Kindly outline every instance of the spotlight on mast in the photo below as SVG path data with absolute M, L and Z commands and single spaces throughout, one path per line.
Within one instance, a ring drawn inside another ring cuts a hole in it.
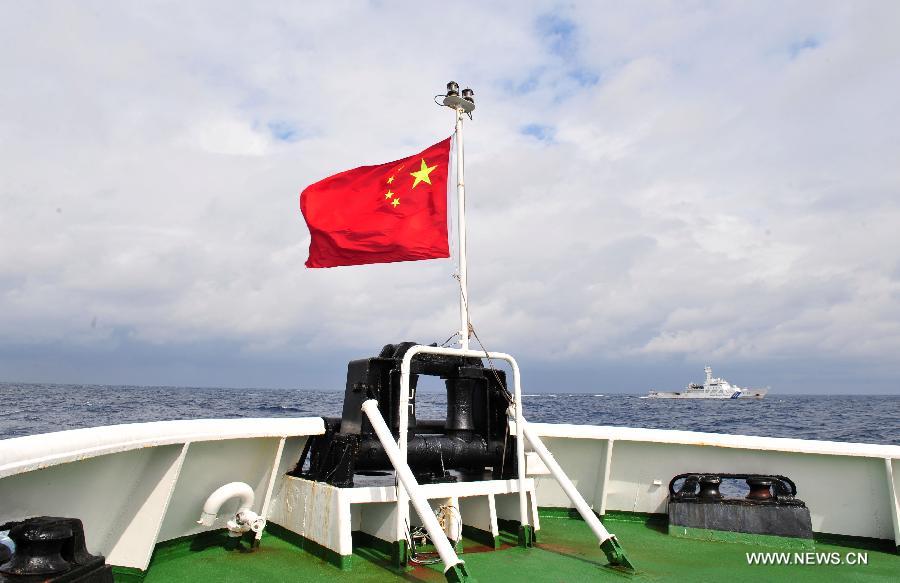
M 447 85 L 447 92 L 444 97 L 443 101 L 443 105 L 457 110 L 462 110 L 463 113 L 470 114 L 475 109 L 474 96 L 474 91 L 469 88 L 464 89 L 460 97 L 459 86 L 455 81 L 450 81 Z

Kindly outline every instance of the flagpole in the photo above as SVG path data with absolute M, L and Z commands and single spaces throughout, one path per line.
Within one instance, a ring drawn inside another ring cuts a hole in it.
M 458 223 L 459 259 L 460 307 L 460 345 L 463 350 L 469 350 L 469 320 L 467 300 L 467 275 L 465 201 L 464 168 L 463 133 L 463 116 L 464 112 L 461 107 L 455 108 L 456 116 L 455 132 L 456 152 L 456 159 Z
M 455 111 L 455 140 L 456 148 L 457 204 L 458 218 L 457 223 L 458 233 L 459 271 L 458 276 L 460 287 L 460 327 L 459 332 L 461 349 L 469 350 L 469 324 L 467 278 L 466 234 L 465 211 L 464 160 L 463 135 L 463 115 L 469 115 L 470 119 L 475 108 L 474 91 L 469 87 L 460 92 L 459 85 L 454 81 L 450 81 L 447 85 L 447 91 L 442 102 L 437 104 L 449 107 Z

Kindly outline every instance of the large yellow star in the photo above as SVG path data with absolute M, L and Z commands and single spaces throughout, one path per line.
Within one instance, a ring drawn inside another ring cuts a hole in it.
M 431 183 L 429 175 L 438 165 L 428 167 L 424 159 L 421 159 L 421 166 L 420 170 L 409 174 L 415 178 L 412 188 L 415 188 L 420 182 L 424 182 L 430 185 Z

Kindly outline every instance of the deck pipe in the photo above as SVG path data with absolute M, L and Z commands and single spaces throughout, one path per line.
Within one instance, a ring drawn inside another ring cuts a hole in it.
M 611 565 L 624 568 L 633 572 L 634 568 L 625 555 L 615 536 L 609 533 L 556 461 L 554 457 L 544 444 L 540 438 L 528 424 L 522 421 L 520 430 L 548 469 L 560 485 L 581 516 L 598 538 L 600 545 Z
M 236 516 L 242 512 L 251 510 L 255 497 L 254 490 L 248 484 L 241 482 L 232 482 L 224 485 L 215 490 L 207 499 L 204 504 L 203 511 L 200 518 L 196 523 L 206 526 L 212 526 L 223 504 L 232 498 L 239 497 L 240 501 Z
M 464 581 L 468 579 L 468 574 L 465 569 L 464 563 L 457 555 L 432 510 L 430 505 L 419 489 L 420 488 L 410 468 L 405 462 L 402 454 L 383 418 L 378 407 L 378 401 L 371 399 L 362 403 L 362 409 L 369 419 L 372 427 L 396 471 L 397 476 L 424 525 L 429 536 L 445 567 L 445 577 L 450 581 Z

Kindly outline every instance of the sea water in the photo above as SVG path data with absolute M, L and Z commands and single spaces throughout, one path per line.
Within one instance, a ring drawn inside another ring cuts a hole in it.
M 900 396 L 833 395 L 823 396 L 770 394 L 763 400 L 654 400 L 626 394 L 555 394 L 526 394 L 523 399 L 526 418 L 534 422 L 604 425 L 697 431 L 717 433 L 900 445 Z M 341 416 L 343 391 L 313 391 L 297 389 L 252 389 L 0 383 L 0 439 L 85 427 L 176 419 L 274 417 Z M 422 419 L 442 419 L 446 417 L 446 393 L 420 391 L 417 395 L 417 416 Z

